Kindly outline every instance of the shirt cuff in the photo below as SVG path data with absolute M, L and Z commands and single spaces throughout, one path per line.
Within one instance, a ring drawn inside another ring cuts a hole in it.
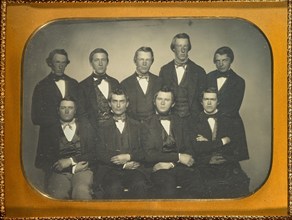
M 76 161 L 75 163 L 72 157 L 68 158 L 71 160 L 71 165 L 74 166 L 77 164 Z
M 72 174 L 75 174 L 76 164 L 72 166 Z
M 170 164 L 172 167 L 170 168 L 174 168 L 175 167 L 174 163 L 171 162 Z

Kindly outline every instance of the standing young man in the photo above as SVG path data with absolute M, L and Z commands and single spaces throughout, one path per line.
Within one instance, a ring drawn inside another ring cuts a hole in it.
M 81 114 L 83 116 L 87 116 L 89 121 L 96 130 L 98 125 L 104 121 L 109 120 L 112 116 L 110 106 L 108 105 L 108 101 L 109 95 L 119 84 L 118 80 L 108 75 L 106 72 L 109 61 L 108 55 L 107 51 L 101 48 L 96 48 L 90 53 L 89 58 L 89 62 L 93 69 L 93 73 L 88 77 L 79 83 L 80 96 Z
M 181 33 L 174 36 L 172 41 L 170 47 L 173 52 L 175 56 L 174 60 L 163 66 L 160 71 L 159 75 L 162 80 L 163 85 L 167 86 L 173 90 L 176 97 L 176 105 L 174 106 L 173 113 L 177 114 L 180 117 L 197 116 L 201 112 L 202 108 L 200 104 L 200 96 L 201 92 L 205 89 L 206 85 L 206 73 L 204 69 L 189 59 L 189 55 L 188 54 L 192 47 L 191 45 L 190 38 L 186 33 Z
M 245 82 L 243 78 L 242 78 L 231 69 L 231 65 L 234 60 L 234 54 L 231 48 L 227 47 L 221 47 L 215 51 L 213 60 L 217 70 L 210 72 L 207 76 L 208 87 L 213 87 L 217 89 L 218 93 L 218 102 L 221 104 L 217 107 L 220 112 L 233 120 L 239 132 L 240 136 L 240 141 L 235 152 L 239 160 L 245 160 L 249 158 L 247 143 L 245 131 L 244 124 L 240 115 L 239 112 L 244 96 L 245 88 Z
M 131 117 L 139 121 L 143 121 L 145 120 L 155 113 L 155 109 L 153 103 L 153 97 L 156 92 L 161 88 L 161 82 L 160 78 L 149 71 L 151 66 L 154 61 L 154 55 L 152 49 L 149 47 L 141 47 L 135 52 L 134 61 L 136 65 L 136 72 L 121 82 L 121 85 L 127 94 L 129 98 L 129 105 L 127 110 L 127 114 Z

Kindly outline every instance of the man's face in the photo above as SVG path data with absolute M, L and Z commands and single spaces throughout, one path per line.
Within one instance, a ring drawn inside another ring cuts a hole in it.
M 173 51 L 175 55 L 176 59 L 177 59 L 182 62 L 187 60 L 188 59 L 189 43 L 188 39 L 181 38 L 177 38 L 175 42 Z
M 53 72 L 57 75 L 61 76 L 64 72 L 67 65 L 67 57 L 65 55 L 59 54 L 55 54 L 53 57 L 51 65 L 52 72 Z
M 146 74 L 149 70 L 153 62 L 153 58 L 150 52 L 139 51 L 138 53 L 135 61 L 136 67 L 137 72 L 142 74 Z
M 202 104 L 205 111 L 209 114 L 215 113 L 218 104 L 217 95 L 216 93 L 204 93 L 202 101 Z
M 159 91 L 154 103 L 158 112 L 159 113 L 164 114 L 169 112 L 171 108 L 172 107 L 174 106 L 172 94 L 171 92 L 165 92 Z
M 231 59 L 226 55 L 228 54 L 219 55 L 221 54 L 215 54 L 215 63 L 217 70 L 221 72 L 225 72 L 229 70 L 232 62 L 231 63 Z
M 70 122 L 74 118 L 76 111 L 75 103 L 72 101 L 62 100 L 64 101 L 61 101 L 59 108 L 59 115 L 62 121 L 66 122 Z
M 123 115 L 125 113 L 129 103 L 128 102 L 125 96 L 126 95 L 121 95 L 113 94 L 111 98 L 111 100 L 109 104 L 112 110 L 115 115 Z
M 97 74 L 102 75 L 106 72 L 107 67 L 108 63 L 108 58 L 106 54 L 104 53 L 97 53 L 93 55 L 91 63 L 92 68 L 94 69 Z

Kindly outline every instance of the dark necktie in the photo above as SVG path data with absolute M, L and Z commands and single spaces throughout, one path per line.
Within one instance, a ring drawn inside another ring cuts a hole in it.
M 138 75 L 136 72 L 136 78 L 137 76 L 139 80 L 142 79 L 147 79 L 145 80 L 149 81 L 149 75 L 148 74 Z
M 98 85 L 103 81 L 101 80 L 107 80 L 107 75 L 105 74 L 101 75 L 103 76 L 98 76 L 94 75 L 93 78 L 95 83 Z
M 65 80 L 65 78 L 64 74 L 60 75 L 62 76 L 56 75 L 54 73 L 53 78 L 54 81 Z
M 217 78 L 223 77 L 228 78 L 230 76 L 230 72 L 228 71 L 224 72 L 218 72 L 217 74 Z
M 114 114 L 113 118 L 115 122 L 121 121 L 124 122 L 126 118 L 126 116 L 125 115 L 121 116 L 115 116 Z
M 160 115 L 158 116 L 159 120 L 169 120 L 170 122 L 170 115 Z

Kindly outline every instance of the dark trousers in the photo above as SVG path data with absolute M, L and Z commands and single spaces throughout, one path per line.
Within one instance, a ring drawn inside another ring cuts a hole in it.
M 102 181 L 102 187 L 104 191 L 104 198 L 109 199 L 120 199 L 125 198 L 124 188 L 128 188 L 127 198 L 132 199 L 143 199 L 147 198 L 148 194 L 148 190 L 147 181 L 145 175 L 141 172 L 137 170 L 125 170 L 111 169 L 106 173 Z
M 154 191 L 156 198 L 168 199 L 175 198 L 204 198 L 205 193 L 205 189 L 204 184 L 201 178 L 198 170 L 194 168 L 190 168 L 179 164 L 173 168 L 166 170 L 159 170 L 151 174 L 151 179 L 154 186 Z M 182 187 L 180 190 L 176 190 L 178 185 Z
M 209 198 L 236 198 L 248 195 L 249 193 L 249 184 L 250 180 L 244 171 L 240 167 L 239 163 L 225 163 L 227 164 L 214 165 L 200 166 L 199 169 L 202 176 L 204 180 L 206 185 Z

